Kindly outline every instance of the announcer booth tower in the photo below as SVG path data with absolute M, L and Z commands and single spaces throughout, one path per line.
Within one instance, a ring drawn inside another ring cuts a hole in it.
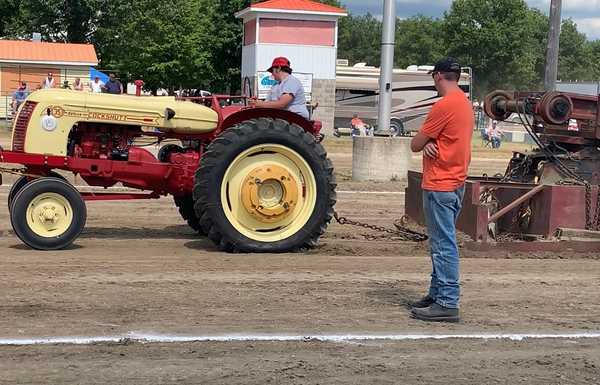
M 308 0 L 268 0 L 251 5 L 235 15 L 242 19 L 244 28 L 241 74 L 245 90 L 250 84 L 254 95 L 264 99 L 273 82 L 267 71 L 275 57 L 284 56 L 290 60 L 294 75 L 303 83 L 307 99 L 312 105 L 319 104 L 312 118 L 323 121 L 323 129 L 328 132 L 332 131 L 334 118 L 338 24 L 338 18 L 348 15 L 344 9 Z

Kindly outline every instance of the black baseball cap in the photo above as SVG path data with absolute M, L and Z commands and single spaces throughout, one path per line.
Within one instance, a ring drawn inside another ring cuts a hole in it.
M 451 57 L 447 57 L 438 61 L 435 65 L 433 70 L 427 72 L 430 74 L 436 72 L 452 72 L 461 74 L 461 67 L 457 60 Z

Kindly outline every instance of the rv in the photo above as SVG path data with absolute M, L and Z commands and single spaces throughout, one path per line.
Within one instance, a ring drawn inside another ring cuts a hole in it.
M 381 135 L 409 135 L 412 131 L 417 131 L 424 121 L 433 104 L 440 98 L 428 71 L 434 68 L 430 66 L 411 66 L 406 69 L 394 69 L 392 81 L 392 104 L 390 128 L 390 132 L 382 132 L 376 129 L 375 133 Z M 374 126 L 377 122 L 380 68 L 368 66 L 363 62 L 350 67 L 345 60 L 338 60 L 336 71 L 336 102 L 334 126 L 337 132 L 351 127 L 350 122 L 355 113 L 367 124 Z M 464 68 L 459 82 L 460 86 L 469 97 L 472 78 L 470 68 Z

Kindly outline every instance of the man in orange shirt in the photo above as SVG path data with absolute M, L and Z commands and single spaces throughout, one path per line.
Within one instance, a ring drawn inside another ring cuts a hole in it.
M 352 136 L 360 136 L 362 131 L 364 130 L 365 126 L 364 122 L 359 117 L 357 113 L 353 114 L 353 119 L 351 120 L 352 132 Z
M 433 266 L 429 293 L 420 300 L 412 303 L 411 315 L 415 318 L 428 321 L 458 322 L 460 289 L 459 274 L 459 256 L 456 238 L 456 223 L 461 207 L 464 194 L 464 184 L 471 158 L 471 142 L 474 125 L 474 113 L 470 102 L 458 84 L 461 68 L 458 62 L 452 58 L 446 58 L 437 63 L 431 73 L 437 90 L 442 97 L 433 107 L 417 135 L 412 140 L 410 149 L 414 152 L 423 152 L 423 205 L 428 232 Z

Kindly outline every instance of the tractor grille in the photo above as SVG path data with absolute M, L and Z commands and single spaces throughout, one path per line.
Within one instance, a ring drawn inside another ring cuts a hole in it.
M 18 116 L 15 122 L 13 130 L 12 145 L 12 150 L 16 152 L 24 152 L 24 148 L 27 129 L 30 119 L 35 108 L 38 102 L 26 101 L 22 107 Z

